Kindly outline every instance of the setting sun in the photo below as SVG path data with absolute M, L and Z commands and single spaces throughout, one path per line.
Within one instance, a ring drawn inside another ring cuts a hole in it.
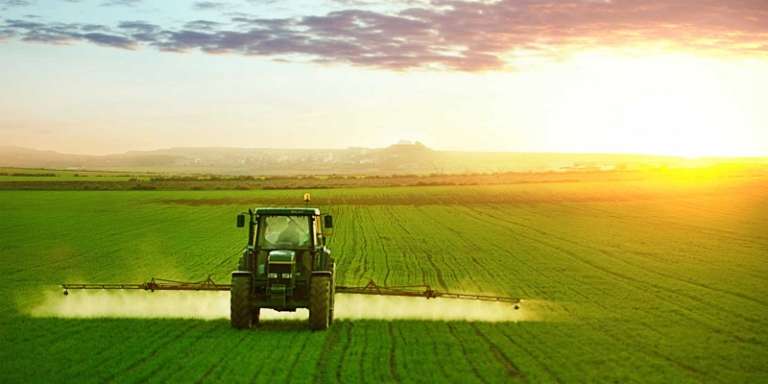
M 528 82 L 509 81 L 510 89 L 505 93 L 517 104 L 527 100 L 511 95 L 521 93 L 533 95 L 535 102 L 547 106 L 534 108 L 534 112 L 497 109 L 501 113 L 509 113 L 508 119 L 520 124 L 541 127 L 527 137 L 541 151 L 548 146 L 571 152 L 609 152 L 678 155 L 688 157 L 711 156 L 751 156 L 765 154 L 767 111 L 757 105 L 768 97 L 768 66 L 765 62 L 722 58 L 708 58 L 685 54 L 657 54 L 639 57 L 607 53 L 592 54 L 584 53 L 564 62 L 533 68 L 518 77 L 531 77 Z M 534 87 L 558 91 L 544 95 Z

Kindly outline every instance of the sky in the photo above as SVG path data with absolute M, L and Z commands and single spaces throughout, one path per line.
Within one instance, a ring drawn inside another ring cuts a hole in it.
M 173 147 L 246 147 L 309 148 L 382 147 L 403 139 L 418 140 L 435 149 L 528 152 L 588 152 L 670 154 L 691 157 L 711 155 L 768 155 L 768 0 L 522 0 L 510 1 L 400 0 L 381 2 L 362 0 L 248 0 L 192 1 L 129 0 L 0 0 L 0 144 L 84 154 L 99 154 Z

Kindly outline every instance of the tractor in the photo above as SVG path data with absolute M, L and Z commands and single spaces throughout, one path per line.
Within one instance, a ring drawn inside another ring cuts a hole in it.
M 238 329 L 245 329 L 259 323 L 260 308 L 270 308 L 279 311 L 294 311 L 298 308 L 309 308 L 309 327 L 314 330 L 325 330 L 333 321 L 335 281 L 335 265 L 330 251 L 326 246 L 326 238 L 332 234 L 333 218 L 329 215 L 321 215 L 318 208 L 261 208 L 237 215 L 237 227 L 247 227 L 248 241 L 239 262 L 237 270 L 232 272 L 231 289 L 231 325 Z
M 236 270 L 231 273 L 231 284 L 220 284 L 213 281 L 210 276 L 204 280 L 189 282 L 153 278 L 143 283 L 65 283 L 61 285 L 66 296 L 70 290 L 93 289 L 119 290 L 138 289 L 152 292 L 169 290 L 184 291 L 230 291 L 230 321 L 233 328 L 247 329 L 259 324 L 260 310 L 265 308 L 281 311 L 294 311 L 298 308 L 307 308 L 309 312 L 309 327 L 313 330 L 325 330 L 332 324 L 334 316 L 334 298 L 336 294 L 354 294 L 435 298 L 446 298 L 503 302 L 512 304 L 518 310 L 521 299 L 513 297 L 462 293 L 433 290 L 429 285 L 379 286 L 372 279 L 365 286 L 351 286 L 335 285 L 335 262 L 325 242 L 333 230 L 333 218 L 329 215 L 322 215 L 318 208 L 263 208 L 251 209 L 237 215 L 237 227 L 248 229 L 248 238 Z M 304 194 L 304 200 L 307 206 L 310 199 L 309 194 Z

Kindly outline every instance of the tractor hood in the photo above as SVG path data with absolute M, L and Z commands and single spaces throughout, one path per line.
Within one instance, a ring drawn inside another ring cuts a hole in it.
M 268 260 L 269 264 L 295 264 L 295 251 L 289 250 L 271 250 L 268 255 Z

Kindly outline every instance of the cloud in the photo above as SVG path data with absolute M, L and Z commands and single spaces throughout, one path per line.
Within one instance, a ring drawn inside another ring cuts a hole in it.
M 11 8 L 18 7 L 24 7 L 28 6 L 32 4 L 32 2 L 27 0 L 0 0 L 0 10 L 7 10 Z
M 133 6 L 137 5 L 143 1 L 141 0 L 107 0 L 100 4 L 103 6 L 107 7 L 114 6 Z
M 13 30 L 0 29 L 0 42 L 2 42 L 15 36 L 15 34 Z
M 111 34 L 101 33 L 86 33 L 79 36 L 83 39 L 96 44 L 114 47 L 118 48 L 131 49 L 136 46 L 136 42 L 132 39 L 121 36 Z
M 212 21 L 202 20 L 194 20 L 184 24 L 184 28 L 186 29 L 199 30 L 203 30 L 212 31 L 221 26 L 221 23 Z
M 78 41 L 84 41 L 93 43 L 99 45 L 125 49 L 134 49 L 138 44 L 136 39 L 124 36 L 122 33 L 114 33 L 108 26 L 93 24 L 53 23 L 46 23 L 34 21 L 7 19 L 0 28 L 0 31 L 10 31 L 13 36 L 18 36 L 24 41 L 36 42 L 52 44 L 65 44 Z
M 586 0 L 555 0 L 479 1 L 433 0 L 429 6 L 414 6 L 400 11 L 388 13 L 357 9 L 339 10 L 322 15 L 287 18 L 266 18 L 236 15 L 225 23 L 206 20 L 193 20 L 172 28 L 140 21 L 125 21 L 113 28 L 81 24 L 45 23 L 27 20 L 6 20 L 0 27 L 6 36 L 15 36 L 23 40 L 55 43 L 85 41 L 108 46 L 131 49 L 143 45 L 166 51 L 181 52 L 196 50 L 218 54 L 226 53 L 288 59 L 302 58 L 324 63 L 340 63 L 395 70 L 422 68 L 438 68 L 463 71 L 504 70 L 515 66 L 520 57 L 555 59 L 587 48 L 626 47 L 650 44 L 722 54 L 766 55 L 768 36 L 768 4 L 763 0 L 716 1 L 712 0 L 616 0 L 608 1 Z
M 200 10 L 207 10 L 222 9 L 226 8 L 230 6 L 230 4 L 224 2 L 210 1 L 198 1 L 193 4 L 193 8 Z

